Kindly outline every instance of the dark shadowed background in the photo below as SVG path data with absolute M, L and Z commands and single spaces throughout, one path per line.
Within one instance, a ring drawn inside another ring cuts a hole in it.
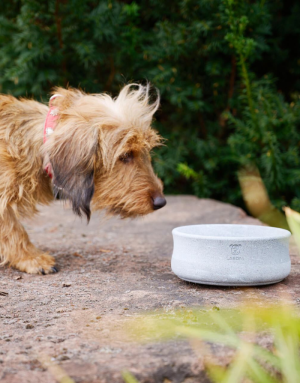
M 251 1 L 247 0 L 144 0 L 140 1 L 36 0 L 0 1 L 0 91 L 18 96 L 29 96 L 47 102 L 51 88 L 57 85 L 79 87 L 88 92 L 109 92 L 116 96 L 122 85 L 131 81 L 142 82 L 149 81 L 162 92 L 161 108 L 156 117 L 155 126 L 167 140 L 167 146 L 156 150 L 153 162 L 159 175 L 163 179 L 167 193 L 191 193 L 201 197 L 209 197 L 243 206 L 243 202 L 236 171 L 250 164 L 258 167 L 273 203 L 279 208 L 286 204 L 300 212 L 300 98 L 300 3 L 296 0 Z

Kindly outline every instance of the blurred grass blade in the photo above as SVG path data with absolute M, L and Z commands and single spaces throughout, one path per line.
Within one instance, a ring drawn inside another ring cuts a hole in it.
M 248 210 L 252 216 L 259 219 L 263 222 L 269 225 L 274 227 L 278 227 L 289 230 L 288 224 L 284 214 L 277 209 L 273 206 L 270 200 L 265 186 L 259 172 L 257 168 L 253 166 L 249 167 L 246 167 L 238 172 L 238 177 L 243 197 Z
M 183 327 L 179 326 L 175 328 L 179 333 L 188 337 L 189 338 L 194 338 L 212 342 L 226 345 L 226 346 L 238 348 L 242 345 L 242 341 L 236 336 L 233 337 L 227 334 L 221 334 L 217 332 L 207 330 L 190 328 L 182 326 Z M 278 368 L 280 367 L 280 362 L 278 357 L 267 350 L 257 345 L 253 345 L 254 353 L 257 357 L 261 358 L 275 367 Z
M 137 379 L 128 371 L 123 371 L 122 376 L 125 382 L 126 383 L 139 383 Z
M 282 374 L 284 378 L 284 382 L 289 383 L 300 383 L 300 371 L 299 348 L 299 339 L 293 334 L 285 331 L 281 328 L 277 328 L 276 331 L 275 343 L 280 356 L 281 364 L 281 368 Z
M 217 312 L 211 311 L 210 314 L 211 317 L 220 328 L 221 329 L 227 334 L 232 336 L 236 336 L 236 335 L 233 329 L 226 320 L 226 319 Z
M 205 368 L 209 376 L 213 382 L 223 383 L 226 378 L 226 368 L 218 365 L 207 362 L 205 362 Z
M 248 360 L 248 365 L 249 367 L 247 373 L 252 380 L 257 383 L 279 383 L 279 380 L 278 380 L 274 377 L 265 369 L 253 358 L 252 358 Z
M 288 207 L 285 207 L 284 209 L 288 223 L 292 233 L 294 236 L 296 244 L 298 248 L 299 253 L 300 251 L 300 214 L 297 212 L 293 210 Z
M 238 347 L 240 345 L 240 341 L 238 337 L 233 337 L 227 334 L 223 334 L 213 331 L 203 329 L 199 328 L 191 328 L 183 326 L 177 326 L 176 329 L 177 332 L 189 338 L 193 338 L 205 340 L 217 343 L 224 344 L 228 346 L 234 347 Z
M 280 358 L 269 351 L 257 345 L 254 345 L 254 352 L 255 356 L 270 364 L 274 367 L 278 369 L 280 368 Z
M 59 383 L 76 383 L 73 379 L 69 377 L 63 368 L 53 361 L 51 359 L 48 355 L 44 354 L 40 354 L 42 355 L 39 355 L 38 360 L 42 363 L 43 367 L 47 369 Z
M 234 359 L 220 383 L 240 383 L 245 376 L 246 376 L 248 360 L 251 359 L 253 351 L 253 345 L 252 345 L 248 343 L 244 343 L 239 349 L 239 351 L 237 355 L 236 355 Z

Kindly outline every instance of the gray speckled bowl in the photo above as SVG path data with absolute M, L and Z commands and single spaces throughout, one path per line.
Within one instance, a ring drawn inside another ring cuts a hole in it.
M 176 228 L 172 231 L 174 242 L 174 247 L 171 266 L 174 273 L 180 278 L 187 281 L 204 284 L 230 286 L 243 286 L 272 284 L 280 281 L 289 275 L 291 268 L 289 253 L 289 242 L 290 232 L 282 229 L 263 226 L 241 225 L 214 224 L 210 225 L 202 225 L 184 226 Z

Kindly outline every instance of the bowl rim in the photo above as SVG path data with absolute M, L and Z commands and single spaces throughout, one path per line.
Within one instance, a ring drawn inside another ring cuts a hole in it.
M 172 231 L 173 236 L 176 235 L 187 238 L 194 238 L 210 240 L 219 240 L 240 241 L 256 241 L 280 239 L 288 238 L 291 236 L 291 232 L 285 229 L 280 228 L 261 225 L 254 225 L 232 224 L 198 224 L 196 225 L 188 225 L 176 227 Z M 229 227 L 235 226 L 251 228 L 252 227 L 260 227 L 263 231 L 265 229 L 278 232 L 264 237 L 256 236 L 243 237 L 239 236 L 222 236 L 208 235 L 194 234 L 184 233 L 180 232 L 180 229 L 189 227 L 193 227 L 196 226 L 216 226 Z

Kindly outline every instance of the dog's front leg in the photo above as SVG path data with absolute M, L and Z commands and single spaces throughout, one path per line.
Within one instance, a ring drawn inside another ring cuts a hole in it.
M 30 241 L 27 233 L 24 228 L 18 220 L 14 211 L 11 207 L 7 207 L 0 218 L 0 257 L 2 265 L 7 264 L 21 271 L 34 274 L 47 274 L 56 272 L 57 270 L 54 266 L 55 262 L 54 258 L 51 256 L 38 250 Z

